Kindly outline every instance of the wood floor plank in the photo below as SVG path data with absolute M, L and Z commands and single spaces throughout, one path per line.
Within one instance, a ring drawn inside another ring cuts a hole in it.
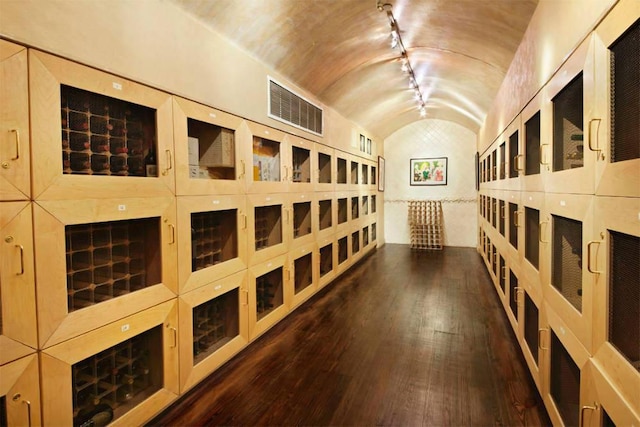
M 365 259 L 306 303 L 149 423 L 150 426 L 281 425 L 375 425 L 382 426 L 483 425 L 551 425 L 483 263 L 475 250 L 467 248 L 446 248 L 440 252 L 416 252 L 403 245 L 387 244 Z

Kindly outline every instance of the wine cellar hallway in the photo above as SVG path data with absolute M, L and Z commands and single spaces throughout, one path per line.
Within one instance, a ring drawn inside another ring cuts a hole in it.
M 149 426 L 270 425 L 381 425 L 408 426 L 431 425 L 547 425 L 551 424 L 481 258 L 473 248 L 445 247 L 443 251 L 413 251 L 406 245 L 387 244 L 373 253 L 328 286 L 150 422 Z

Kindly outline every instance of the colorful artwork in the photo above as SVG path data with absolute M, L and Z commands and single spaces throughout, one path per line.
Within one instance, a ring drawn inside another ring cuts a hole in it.
M 441 158 L 430 158 L 410 159 L 410 185 L 447 185 L 447 157 Z

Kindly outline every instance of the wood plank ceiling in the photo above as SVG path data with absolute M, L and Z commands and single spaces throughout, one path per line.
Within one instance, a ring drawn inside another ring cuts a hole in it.
M 300 87 L 315 95 L 317 99 L 380 137 L 385 138 L 399 128 L 421 119 L 406 76 L 400 69 L 400 51 L 391 49 L 390 26 L 386 13 L 378 11 L 376 0 L 171 0 L 205 24 L 257 58 Z M 390 2 L 412 67 L 426 103 L 427 118 L 450 120 L 477 132 L 484 119 L 511 62 L 537 4 L 538 0 L 399 0 Z

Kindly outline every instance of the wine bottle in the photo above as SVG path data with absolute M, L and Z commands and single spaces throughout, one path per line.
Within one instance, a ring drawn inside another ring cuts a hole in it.
M 158 170 L 156 157 L 155 152 L 155 148 L 153 144 L 151 144 L 148 152 L 144 159 L 145 170 L 146 176 L 151 177 L 158 177 Z

